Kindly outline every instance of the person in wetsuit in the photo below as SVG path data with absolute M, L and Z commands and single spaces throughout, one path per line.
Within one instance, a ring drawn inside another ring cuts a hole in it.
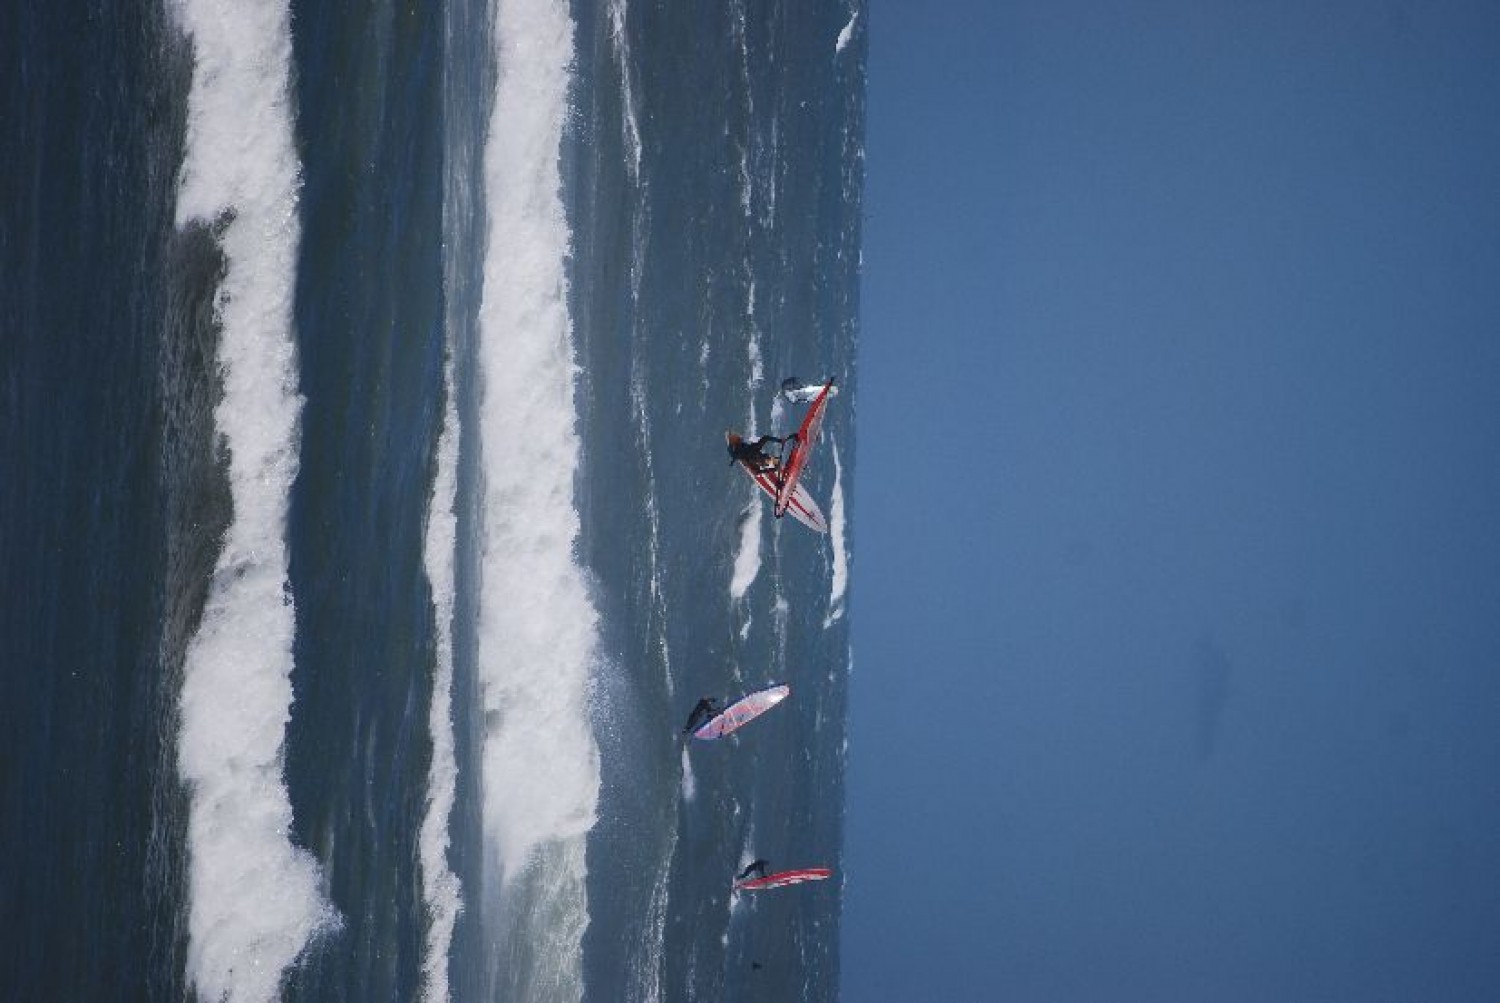
M 735 881 L 744 881 L 749 879 L 752 875 L 757 878 L 766 878 L 770 861 L 763 859 L 756 859 L 744 868 L 736 877 Z
M 744 462 L 757 473 L 774 469 L 779 461 L 775 458 L 764 453 L 765 444 L 772 442 L 783 444 L 785 439 L 769 435 L 764 435 L 752 441 L 748 441 L 735 433 L 730 433 L 727 439 L 731 462 Z
M 684 733 L 692 732 L 702 723 L 712 718 L 721 712 L 715 700 L 709 697 L 704 697 L 699 700 L 692 710 L 686 725 L 683 729 Z

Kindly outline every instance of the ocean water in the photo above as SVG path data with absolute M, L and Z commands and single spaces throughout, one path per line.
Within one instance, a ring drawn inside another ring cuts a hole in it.
M 846 3 L 730 3 L 689 7 L 517 0 L 347 6 L 183 0 L 164 5 L 12 5 L 0 25 L 4 145 L 0 368 L 0 787 L 4 800 L 4 999 L 816 1000 L 836 996 L 840 881 L 735 899 L 728 879 L 753 856 L 788 867 L 840 863 L 854 451 L 865 32 L 862 8 Z M 723 430 L 788 430 L 799 418 L 774 392 L 787 374 L 842 381 L 808 482 L 833 524 L 828 538 L 776 519 L 723 455 Z M 778 680 L 793 687 L 788 704 L 728 741 L 688 748 L 678 729 L 699 695 L 729 698 Z

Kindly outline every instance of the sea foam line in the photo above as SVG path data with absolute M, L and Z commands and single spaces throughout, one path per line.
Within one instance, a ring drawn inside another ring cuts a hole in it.
M 852 38 L 859 19 L 859 13 L 856 9 L 851 15 L 850 19 L 838 34 L 835 47 L 835 54 L 840 54 L 845 50 Z
M 448 861 L 450 822 L 455 802 L 457 771 L 452 705 L 453 661 L 453 619 L 455 602 L 456 508 L 459 423 L 451 355 L 444 369 L 445 407 L 437 454 L 437 468 L 429 506 L 424 544 L 424 565 L 433 595 L 436 649 L 429 726 L 432 744 L 426 810 L 420 830 L 420 870 L 423 895 L 429 921 L 423 963 L 423 999 L 431 1003 L 449 999 L 449 953 L 456 921 L 462 910 L 462 888 Z
M 739 544 L 736 550 L 729 588 L 731 599 L 736 602 L 743 598 L 758 576 L 762 565 L 761 553 L 762 519 L 760 489 L 752 484 L 749 489 L 749 504 L 742 522 Z M 764 371 L 759 332 L 755 319 L 755 283 L 752 275 L 748 283 L 746 318 L 750 331 L 747 347 L 749 401 L 745 433 L 748 437 L 753 432 L 755 420 L 755 395 L 759 393 L 764 379 Z
M 184 0 L 174 10 L 195 51 L 186 140 L 176 211 L 177 225 L 217 224 L 226 267 L 215 301 L 223 395 L 213 417 L 227 446 L 233 510 L 199 626 L 185 656 L 177 766 L 190 795 L 187 976 L 202 999 L 274 1000 L 284 974 L 318 931 L 337 923 L 337 915 L 320 892 L 320 870 L 312 854 L 291 844 L 292 812 L 284 777 L 284 739 L 292 701 L 290 678 L 295 615 L 288 587 L 286 525 L 289 492 L 297 471 L 301 403 L 292 327 L 292 298 L 298 243 L 298 164 L 292 138 L 289 11 L 285 3 L 246 5 L 218 0 Z
M 674 692 L 671 652 L 665 624 L 667 614 L 660 567 L 660 522 L 656 491 L 655 461 L 651 443 L 655 441 L 650 415 L 648 382 L 641 350 L 642 331 L 638 322 L 633 322 L 630 385 L 631 409 L 645 475 L 645 511 L 647 516 L 650 605 L 646 633 L 653 638 L 660 654 L 662 678 L 668 697 Z M 640 173 L 641 147 L 631 88 L 631 65 L 626 27 L 626 8 L 623 0 L 612 0 L 609 10 L 614 41 L 625 93 L 622 97 L 632 183 L 637 189 L 631 223 L 630 294 L 637 318 L 650 241 L 650 200 L 646 180 Z
M 661 1003 L 664 997 L 663 972 L 665 935 L 670 897 L 671 862 L 675 854 L 679 837 L 675 826 L 671 831 L 655 876 L 650 897 L 636 927 L 638 931 L 634 953 L 635 963 L 632 967 L 633 985 L 623 998 L 650 1003 Z
M 739 544 L 735 556 L 729 590 L 731 598 L 737 602 L 743 598 L 758 576 L 761 567 L 760 546 L 762 527 L 762 502 L 758 488 L 752 487 L 753 494 L 742 517 Z
M 610 35 L 620 73 L 622 117 L 622 138 L 628 154 L 626 164 L 632 184 L 639 186 L 641 180 L 642 144 L 637 111 L 626 17 L 627 6 L 624 0 L 610 0 L 608 11 L 610 26 Z
M 842 481 L 842 468 L 840 455 L 835 443 L 830 442 L 835 470 L 835 478 L 832 490 L 830 513 L 830 532 L 833 554 L 833 562 L 828 609 L 824 622 L 825 629 L 843 616 L 848 579 L 848 558 L 846 528 L 846 511 Z
M 659 508 L 657 503 L 654 458 L 650 445 L 654 440 L 648 406 L 648 393 L 640 353 L 636 352 L 632 359 L 631 393 L 632 413 L 637 429 L 637 441 L 642 444 L 641 455 L 646 480 L 644 502 L 647 515 L 647 549 L 651 603 L 647 628 L 648 636 L 654 636 L 661 655 L 663 680 L 669 697 L 674 693 L 674 686 L 671 668 L 671 654 L 665 626 L 666 602 L 662 587 Z
M 742 212 L 748 221 L 752 215 L 754 186 L 750 163 L 750 152 L 753 139 L 753 125 L 755 113 L 753 79 L 750 72 L 747 15 L 744 4 L 738 4 L 735 9 L 732 30 L 733 45 L 739 55 L 740 89 L 744 96 L 745 106 L 745 119 L 749 134 L 738 145 L 739 151 Z
M 551 917 L 548 928 L 528 934 L 544 957 L 553 997 L 581 995 L 581 939 L 587 920 L 584 839 L 594 822 L 600 784 L 599 752 L 589 725 L 587 698 L 597 643 L 597 617 L 574 553 L 580 527 L 573 486 L 580 455 L 574 399 L 575 368 L 565 272 L 570 236 L 561 197 L 560 152 L 573 56 L 572 25 L 566 3 L 559 0 L 498 0 L 492 38 L 498 76 L 484 152 L 485 197 L 488 213 L 478 358 L 482 549 L 477 633 L 479 689 L 485 724 L 481 762 L 487 908 L 508 924 L 506 890 L 535 869 L 526 885 L 550 904 L 530 914 Z M 543 988 L 520 986 L 519 995 L 536 999 Z

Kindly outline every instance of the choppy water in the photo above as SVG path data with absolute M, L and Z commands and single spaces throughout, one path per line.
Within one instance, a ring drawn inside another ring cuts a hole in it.
M 863 122 L 863 21 L 845 4 L 772 3 L 681 11 L 531 0 L 350 10 L 188 0 L 165 9 L 18 7 L 3 38 L 6 163 L 0 456 L 6 851 L 7 998 L 823 999 L 837 992 L 838 882 L 733 902 L 727 879 L 751 855 L 789 866 L 840 862 L 845 694 Z M 722 454 L 724 428 L 786 429 L 798 416 L 773 400 L 782 376 L 793 373 L 843 382 L 810 483 L 834 524 L 829 539 L 772 519 Z M 786 706 L 724 744 L 684 749 L 677 728 L 699 694 L 733 697 L 776 679 L 794 687 Z

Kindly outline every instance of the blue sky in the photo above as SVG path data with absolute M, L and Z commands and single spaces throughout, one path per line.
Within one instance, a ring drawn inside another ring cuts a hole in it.
M 843 991 L 845 1000 L 1468 1000 L 1500 996 L 1500 499 L 1500 6 L 1492 5 L 955 3 L 877 5 L 870 15 L 866 215 L 852 608 L 854 635 Z

